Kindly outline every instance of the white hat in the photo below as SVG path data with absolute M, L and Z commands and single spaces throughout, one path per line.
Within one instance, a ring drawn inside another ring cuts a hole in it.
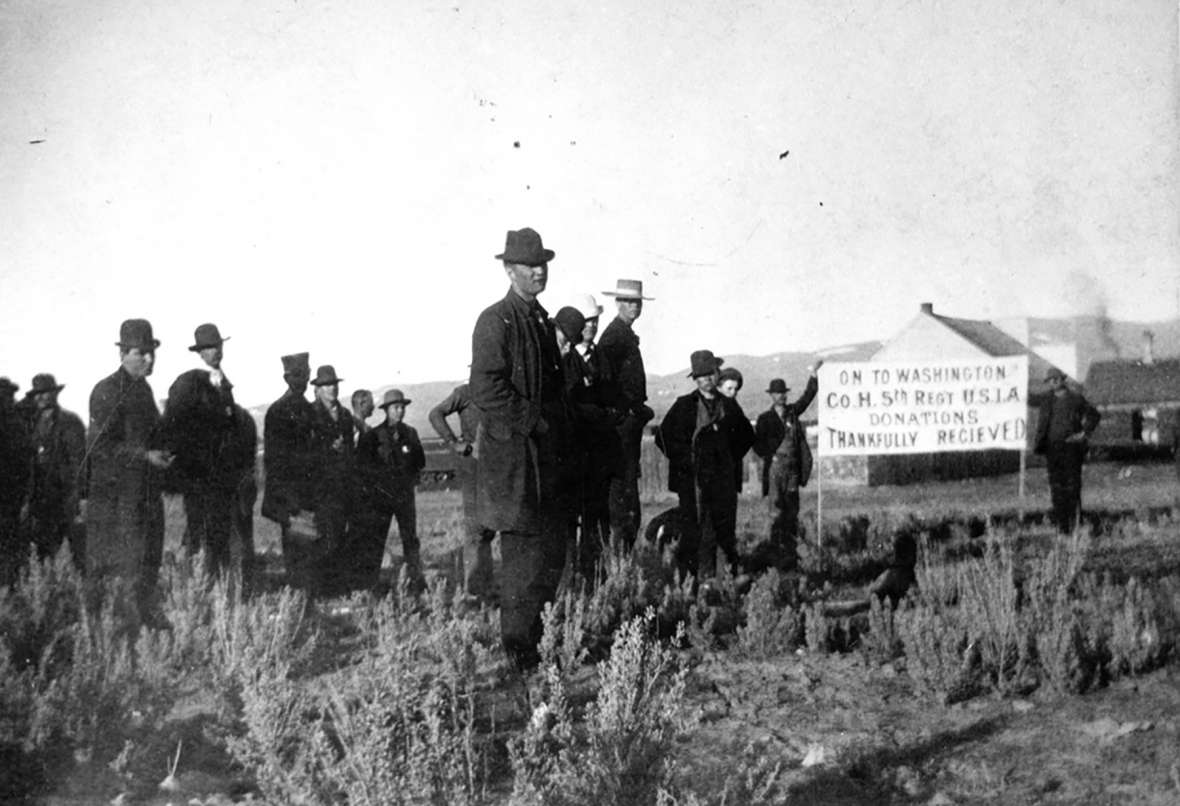
M 618 279 L 615 291 L 604 291 L 603 294 L 609 296 L 626 299 L 635 299 L 652 300 L 653 298 L 643 296 L 643 284 L 641 280 Z
M 589 294 L 582 294 L 573 296 L 570 305 L 578 310 L 587 319 L 591 319 L 599 316 L 603 311 L 603 307 L 597 303 L 595 297 Z

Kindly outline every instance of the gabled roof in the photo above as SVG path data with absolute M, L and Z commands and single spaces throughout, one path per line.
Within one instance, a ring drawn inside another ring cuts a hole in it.
M 973 320 L 956 318 L 930 313 L 929 315 L 988 354 L 994 356 L 1006 356 L 1027 354 L 1029 358 L 1029 380 L 1030 386 L 1040 383 L 1046 373 L 1053 365 L 1048 361 L 1013 337 L 986 320 Z
M 1086 397 L 1095 405 L 1134 405 L 1171 402 L 1180 402 L 1180 359 L 1164 359 L 1147 365 L 1140 361 L 1112 360 L 1095 362 L 1090 367 L 1086 384 Z

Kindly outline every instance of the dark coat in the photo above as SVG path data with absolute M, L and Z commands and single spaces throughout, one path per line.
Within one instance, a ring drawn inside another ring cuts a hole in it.
M 83 467 L 86 450 L 85 426 L 79 416 L 55 405 L 37 420 L 33 430 L 33 467 L 29 501 L 30 515 L 40 522 L 60 524 L 72 522 L 78 511 L 78 501 L 84 484 Z
M 697 433 L 697 418 L 698 404 L 702 399 L 698 390 L 677 398 L 660 425 L 661 444 L 669 460 L 668 489 L 682 495 L 692 494 L 697 485 L 702 487 L 716 483 L 730 484 L 735 491 L 741 488 L 741 461 L 753 443 L 754 433 L 748 420 L 735 400 L 721 395 L 716 396 L 721 406 L 720 415 L 714 426 Z M 713 450 L 718 448 L 728 453 L 719 467 L 711 461 L 702 461 L 700 457 L 717 455 Z
M 798 419 L 810 405 L 818 391 L 818 381 L 813 375 L 808 381 L 804 392 L 796 401 L 785 404 L 784 416 L 780 418 L 773 407 L 759 415 L 755 427 L 755 438 L 753 449 L 762 460 L 761 484 L 763 497 L 769 494 L 769 474 L 773 458 L 781 443 L 786 432 L 786 424 L 791 423 L 796 442 L 792 449 L 798 462 L 801 458 L 798 440 L 807 439 L 800 426 Z
M 483 526 L 494 531 L 541 533 L 548 527 L 557 489 L 557 435 L 562 431 L 562 377 L 554 327 L 540 304 L 528 304 L 510 289 L 506 297 L 484 310 L 477 319 L 472 338 L 472 362 L 469 385 L 472 400 L 480 412 L 481 421 L 477 438 L 478 472 L 478 519 Z
M 647 400 L 646 375 L 642 356 L 639 347 L 640 341 L 631 326 L 616 317 L 607 326 L 599 337 L 597 351 L 602 360 L 603 381 L 608 385 L 610 404 L 626 413 L 639 413 Z
M 178 492 L 189 493 L 211 490 L 231 491 L 236 487 L 237 477 L 232 455 L 237 434 L 232 385 L 224 376 L 219 388 L 211 383 L 209 370 L 193 369 L 180 375 L 170 387 L 165 409 L 159 425 L 157 442 L 161 448 L 171 451 L 176 456 L 168 474 Z
M 163 539 L 163 514 L 158 473 L 147 461 L 146 454 L 155 436 L 159 413 L 151 387 L 145 379 L 136 379 L 121 368 L 95 385 L 90 397 L 89 458 L 86 552 L 88 567 L 108 569 L 127 577 L 139 576 L 147 549 Z
M 430 423 L 440 438 L 449 443 L 459 440 L 469 444 L 474 444 L 479 422 L 479 410 L 472 403 L 468 384 L 464 383 L 454 388 L 450 395 L 430 410 L 428 417 Z M 457 439 L 446 418 L 455 414 L 459 416 L 460 433 Z
M 1050 421 L 1057 418 L 1064 418 L 1070 434 L 1082 432 L 1088 437 L 1093 433 L 1101 418 L 1100 413 L 1080 394 L 1068 388 L 1060 398 L 1054 394 L 1045 395 L 1041 402 L 1038 416 L 1036 437 L 1034 441 L 1034 451 L 1040 455 L 1068 443 L 1054 443 L 1050 437 Z
M 572 421 L 572 436 L 577 461 L 570 472 L 588 479 L 604 479 L 622 474 L 623 452 L 617 429 L 623 413 L 611 405 L 606 381 L 600 367 L 601 360 L 599 351 L 591 353 L 588 360 L 572 348 L 563 359 L 564 384 L 568 410 Z
M 7 512 L 15 518 L 26 499 L 32 459 L 32 444 L 26 420 L 12 403 L 0 401 L 0 516 Z
M 403 423 L 392 424 L 384 422 L 360 436 L 357 448 L 356 463 L 368 501 L 375 510 L 382 513 L 392 513 L 397 503 L 411 497 L 425 463 L 424 451 L 417 430 Z
M 312 435 L 313 407 L 303 395 L 289 390 L 268 408 L 264 421 L 264 467 L 265 471 L 262 515 L 284 526 L 291 516 L 302 510 L 314 510 Z
M 312 404 L 312 430 L 311 439 L 313 491 L 316 513 L 327 510 L 335 512 L 348 512 L 351 507 L 355 482 L 354 445 L 354 423 L 352 415 L 336 401 L 333 406 L 337 412 L 337 418 L 333 418 L 328 408 L 318 401 Z

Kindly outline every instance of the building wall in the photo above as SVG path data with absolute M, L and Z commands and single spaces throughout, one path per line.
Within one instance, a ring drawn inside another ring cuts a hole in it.
M 872 356 L 872 361 L 926 361 L 936 357 L 940 359 L 967 359 L 986 356 L 977 346 L 953 331 L 932 316 L 921 313 Z

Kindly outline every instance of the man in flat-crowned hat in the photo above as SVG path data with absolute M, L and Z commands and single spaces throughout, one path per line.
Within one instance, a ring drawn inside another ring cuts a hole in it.
M 681 533 L 678 560 L 681 568 L 706 584 L 716 575 L 716 551 L 721 548 L 734 571 L 737 565 L 736 530 L 737 495 L 741 484 L 741 462 L 753 441 L 753 430 L 736 401 L 720 394 L 716 387 L 722 360 L 708 350 L 696 350 L 690 356 L 690 375 L 697 388 L 677 399 L 659 426 L 660 443 L 669 461 L 668 488 L 678 496 Z
M 502 262 L 510 287 L 506 295 L 480 313 L 473 331 L 469 391 L 481 415 L 475 450 L 479 458 L 477 519 L 483 527 L 501 533 L 502 576 L 501 585 L 501 630 L 505 650 L 520 669 L 537 665 L 542 607 L 554 596 L 564 561 L 565 546 L 556 505 L 561 446 L 556 439 L 565 429 L 562 401 L 562 370 L 554 326 L 537 298 L 547 286 L 548 266 L 554 255 L 534 229 L 508 231 L 504 251 L 494 257 Z
M 371 528 L 357 540 L 350 540 L 353 567 L 362 585 L 373 586 L 377 581 L 387 537 L 392 521 L 396 520 L 403 549 L 405 571 L 412 589 L 421 589 L 424 584 L 416 517 L 415 488 L 425 464 L 425 455 L 417 431 L 403 422 L 407 406 L 412 402 L 398 389 L 390 389 L 382 396 L 381 407 L 386 414 L 384 422 L 362 434 L 357 444 L 357 468 L 367 500 L 356 508 L 369 517 Z
M 794 402 L 787 403 L 788 388 L 783 378 L 772 379 L 766 391 L 770 396 L 772 404 L 756 421 L 754 451 L 762 460 L 762 494 L 770 498 L 771 523 L 769 541 L 776 565 L 782 570 L 793 570 L 797 563 L 796 545 L 800 502 L 799 487 L 807 485 L 812 469 L 812 456 L 799 417 L 807 410 L 818 390 L 817 372 L 824 362 L 820 359 L 809 370 L 809 378 L 803 394 Z
M 616 299 L 617 315 L 604 329 L 598 344 L 603 374 L 609 387 L 610 403 L 624 415 L 617 427 L 617 436 L 621 444 L 622 460 L 619 471 L 610 482 L 610 514 L 612 538 L 626 547 L 633 545 L 641 520 L 638 484 L 640 473 L 640 448 L 644 427 L 655 415 L 647 403 L 646 375 L 638 338 L 632 327 L 643 311 L 643 303 L 653 299 L 644 295 L 642 280 L 618 279 L 615 290 L 602 292 Z
M 82 542 L 73 540 L 81 525 L 80 495 L 82 491 L 82 471 L 86 448 L 85 425 L 78 415 L 60 407 L 57 396 L 65 384 L 58 384 L 53 374 L 43 373 L 35 376 L 25 397 L 32 402 L 34 411 L 31 433 L 33 444 L 32 474 L 27 509 L 27 530 L 42 557 L 54 554 L 65 540 L 69 540 L 76 560 L 82 562 Z
M 120 367 L 95 385 L 89 400 L 90 423 L 88 432 L 89 486 L 86 513 L 86 557 L 88 569 L 94 576 L 123 579 L 137 588 L 140 615 L 150 602 L 162 556 L 164 524 L 160 473 L 172 465 L 173 455 L 152 445 L 160 414 L 148 378 L 152 372 L 159 341 L 154 338 L 151 323 L 143 319 L 128 319 L 121 324 L 119 341 Z
M 171 472 L 176 489 L 183 494 L 187 525 L 183 543 L 190 554 L 204 549 L 207 567 L 213 574 L 228 570 L 230 562 L 230 540 L 235 496 L 240 480 L 241 470 L 236 460 L 238 454 L 235 444 L 239 431 L 236 420 L 233 385 L 222 369 L 224 339 L 215 323 L 205 323 L 196 328 L 190 351 L 198 354 L 205 366 L 183 372 L 171 385 L 159 430 L 159 444 L 176 456 Z

